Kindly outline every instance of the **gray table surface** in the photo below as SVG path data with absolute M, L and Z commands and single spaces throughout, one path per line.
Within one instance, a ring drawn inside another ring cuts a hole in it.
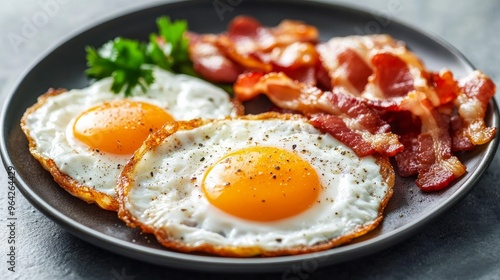
M 7 189 L 8 181 L 4 169 L 0 170 L 0 275 L 5 275 L 9 279 L 221 279 L 434 279 L 500 279 L 500 154 L 497 153 L 489 168 L 473 190 L 461 201 L 419 233 L 388 249 L 348 262 L 323 268 L 309 273 L 292 275 L 296 278 L 284 278 L 282 273 L 255 275 L 213 274 L 167 268 L 136 261 L 96 247 L 68 233 L 38 211 L 18 192 L 16 199 L 18 222 L 16 230 L 17 258 L 16 272 L 7 272 Z M 64 37 L 88 25 L 148 4 L 163 2 L 150 0 L 138 1 L 131 0 L 85 1 L 59 0 L 3 0 L 0 10 L 0 105 L 4 102 L 15 82 L 31 63 Z M 500 2 L 495 0 L 479 1 L 455 1 L 451 0 L 429 1 L 377 0 L 358 4 L 376 14 L 385 14 L 442 37 L 461 51 L 477 68 L 481 69 L 495 81 L 500 83 Z M 35 26 L 34 32 L 23 33 L 23 27 L 37 17 L 44 20 Z M 22 40 L 14 43 L 11 39 L 13 33 L 21 36 Z M 393 5 L 400 5 L 396 12 L 388 13 Z M 495 97 L 498 101 L 499 93 Z

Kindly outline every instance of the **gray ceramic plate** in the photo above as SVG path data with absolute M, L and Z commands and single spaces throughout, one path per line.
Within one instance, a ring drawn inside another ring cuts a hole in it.
M 66 40 L 39 60 L 23 77 L 12 91 L 3 111 L 1 122 L 2 127 L 1 144 L 2 158 L 5 166 L 14 166 L 17 171 L 17 185 L 27 199 L 43 213 L 73 234 L 93 244 L 129 257 L 161 265 L 183 268 L 216 271 L 285 271 L 295 264 L 326 265 L 345 261 L 375 252 L 393 245 L 416 232 L 465 196 L 479 179 L 493 158 L 498 142 L 498 138 L 486 145 L 460 155 L 468 170 L 467 174 L 443 192 L 422 194 L 415 185 L 413 179 L 397 178 L 394 195 L 387 208 L 385 220 L 376 230 L 347 245 L 318 253 L 284 257 L 239 259 L 185 254 L 170 251 L 157 244 L 152 236 L 142 235 L 139 231 L 128 228 L 117 218 L 115 213 L 104 211 L 93 205 L 89 205 L 73 197 L 56 185 L 50 174 L 41 168 L 38 162 L 31 157 L 26 140 L 18 124 L 25 109 L 36 102 L 36 98 L 50 87 L 81 88 L 89 84 L 82 71 L 86 68 L 84 46 L 89 45 L 99 46 L 117 36 L 145 39 L 155 28 L 155 19 L 162 15 L 168 15 L 175 19 L 187 19 L 191 30 L 199 32 L 219 32 L 225 29 L 230 19 L 239 14 L 253 15 L 267 25 L 276 25 L 281 19 L 299 19 L 318 27 L 323 40 L 333 37 L 373 31 L 388 33 L 408 44 L 411 49 L 419 55 L 430 69 L 437 70 L 446 66 L 459 77 L 471 72 L 474 68 L 457 50 L 441 40 L 395 21 L 382 20 L 375 15 L 353 8 L 299 0 L 293 1 L 241 1 L 231 1 L 226 3 L 239 4 L 228 10 L 215 10 L 213 1 L 182 2 L 144 8 L 99 24 Z M 486 120 L 489 125 L 499 126 L 498 106 L 492 101 L 489 105 Z

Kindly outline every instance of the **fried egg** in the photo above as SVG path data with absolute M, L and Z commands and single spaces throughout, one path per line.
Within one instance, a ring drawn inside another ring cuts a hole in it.
M 161 244 L 169 248 L 184 252 L 201 252 L 224 256 L 271 256 L 303 253 L 327 249 L 342 244 L 375 228 L 381 222 L 383 210 L 392 194 L 394 172 L 387 158 L 369 156 L 360 158 L 349 148 L 330 135 L 317 130 L 304 118 L 297 115 L 280 115 L 273 112 L 259 115 L 220 120 L 183 122 L 173 123 L 152 134 L 136 152 L 121 174 L 117 188 L 119 207 L 118 216 L 131 227 L 140 227 L 145 233 L 153 233 Z
M 37 103 L 26 111 L 21 121 L 21 126 L 29 141 L 30 151 L 53 176 L 57 183 L 74 195 L 90 203 L 94 202 L 104 209 L 117 210 L 114 187 L 119 174 L 130 157 L 152 131 L 159 129 L 166 122 L 199 118 L 221 118 L 242 114 L 241 107 L 231 100 L 227 93 L 215 86 L 196 78 L 172 73 L 154 68 L 155 81 L 145 94 L 138 89 L 131 97 L 126 97 L 122 94 L 115 94 L 110 91 L 112 80 L 109 78 L 101 80 L 84 89 L 62 90 L 52 90 L 39 98 Z

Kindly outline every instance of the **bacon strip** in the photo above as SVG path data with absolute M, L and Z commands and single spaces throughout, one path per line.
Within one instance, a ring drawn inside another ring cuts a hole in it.
M 316 28 L 298 21 L 285 20 L 275 27 L 262 26 L 256 19 L 245 16 L 238 16 L 230 22 L 227 32 L 216 35 L 208 34 L 200 35 L 190 34 L 196 40 L 190 40 L 190 56 L 196 70 L 203 78 L 216 82 L 235 82 L 238 74 L 251 71 L 259 71 L 264 73 L 273 72 L 283 72 L 297 80 L 312 85 L 316 84 L 315 71 L 319 59 L 315 47 L 319 36 Z
M 483 123 L 487 104 L 495 92 L 494 83 L 481 73 L 477 72 L 457 83 L 450 71 L 444 70 L 438 73 L 429 73 L 417 56 L 408 50 L 405 46 L 386 35 L 375 35 L 373 36 L 350 36 L 342 38 L 335 38 L 317 46 L 321 62 L 328 74 L 333 90 L 341 88 L 353 96 L 364 98 L 369 106 L 381 112 L 409 112 L 420 120 L 419 131 L 404 128 L 397 120 L 391 122 L 392 127 L 399 127 L 400 142 L 404 145 L 404 151 L 395 156 L 401 176 L 418 175 L 416 183 L 423 191 L 435 191 L 443 188 L 465 172 L 465 168 L 451 152 L 472 149 L 475 145 L 489 142 L 494 136 L 497 129 L 488 127 Z M 452 103 L 458 108 L 458 116 L 453 115 L 454 110 Z
M 490 99 L 494 96 L 496 89 L 495 85 L 491 80 L 491 79 L 479 71 L 475 71 L 459 81 L 459 86 L 461 90 L 460 94 L 455 100 L 455 104 L 458 108 L 458 113 L 462 121 L 462 124 L 459 130 L 475 145 L 480 145 L 488 142 L 494 138 L 496 134 L 496 128 L 492 127 L 487 127 L 484 120 L 488 103 Z
M 304 42 L 315 43 L 318 41 L 319 35 L 317 28 L 299 21 L 289 20 L 283 20 L 280 24 L 275 27 L 266 27 L 264 26 L 254 18 L 247 16 L 237 16 L 229 24 L 227 35 L 237 46 L 240 53 L 249 53 L 257 51 L 269 52 L 276 46 L 286 46 L 298 42 Z
M 404 96 L 410 91 L 414 90 L 414 79 L 407 64 L 399 57 L 389 53 L 381 53 L 373 56 L 372 61 L 374 71 L 373 82 L 378 85 L 380 89 L 384 94 L 385 97 L 390 99 L 396 97 L 400 97 Z
M 367 141 L 363 139 L 362 135 L 353 130 L 349 128 L 345 121 L 340 117 L 335 115 L 320 113 L 315 114 L 311 115 L 310 121 L 315 127 L 332 135 L 340 141 L 353 149 L 358 156 L 362 156 L 369 155 L 375 153 L 374 147 Z
M 456 179 L 464 174 L 466 170 L 465 166 L 451 153 L 455 151 L 470 150 L 478 144 L 482 144 L 491 140 L 495 136 L 496 128 L 486 127 L 484 119 L 487 104 L 494 94 L 495 86 L 490 79 L 478 71 L 472 73 L 458 83 L 453 78 L 451 72 L 442 70 L 439 74 L 431 73 L 429 78 L 442 105 L 435 107 L 423 92 L 415 91 L 409 92 L 399 105 L 399 110 L 406 110 L 419 117 L 422 122 L 420 134 L 416 134 L 412 131 L 406 133 L 402 131 L 400 139 L 405 147 L 404 151 L 395 157 L 401 176 L 409 176 L 418 174 L 416 183 L 419 188 L 425 191 L 435 191 L 443 189 Z M 449 106 L 452 100 L 457 107 L 458 115 L 453 115 L 453 109 Z M 451 113 L 439 113 L 440 110 Z
M 243 71 L 241 67 L 226 57 L 216 45 L 216 36 L 208 34 L 206 35 L 199 35 L 192 33 L 188 33 L 188 37 L 190 38 L 189 51 L 190 58 L 193 64 L 195 71 L 205 78 L 213 82 L 230 83 L 234 82 Z
M 412 171 L 417 170 L 418 174 L 416 184 L 422 191 L 438 191 L 449 185 L 452 181 L 461 176 L 466 172 L 465 166 L 452 154 L 451 149 L 452 141 L 449 132 L 449 116 L 439 113 L 437 108 L 433 107 L 430 101 L 426 98 L 424 93 L 413 91 L 405 98 L 402 104 L 403 108 L 419 117 L 422 123 L 421 132 L 417 137 L 417 141 L 405 142 L 405 147 L 409 152 L 405 155 L 413 157 L 401 160 L 402 155 L 396 157 L 399 166 L 403 166 L 403 169 L 408 168 L 403 165 L 411 166 L 414 169 L 405 171 Z
M 318 128 L 331 134 L 345 144 L 352 148 L 358 156 L 365 156 L 377 152 L 384 155 L 392 156 L 404 149 L 396 134 L 390 133 L 390 126 L 380 118 L 378 114 L 367 106 L 362 100 L 354 97 L 340 90 L 328 91 L 323 91 L 315 87 L 292 80 L 283 73 L 270 73 L 265 75 L 257 74 L 240 76 L 234 87 L 236 96 L 240 99 L 244 99 L 264 93 L 277 106 L 284 109 L 300 112 L 310 117 L 310 122 Z
M 372 75 L 373 71 L 368 64 L 364 62 L 360 56 L 354 51 L 351 49 L 347 49 L 338 54 L 338 61 L 341 66 L 345 70 L 346 77 L 350 84 L 355 88 L 357 92 L 362 92 L 364 89 L 368 81 L 368 78 Z
M 350 36 L 330 39 L 328 42 L 319 44 L 317 48 L 322 65 L 329 75 L 331 82 L 331 88 L 341 87 L 354 96 L 363 97 L 369 101 L 370 106 L 383 110 L 399 110 L 399 106 L 406 94 L 414 89 L 424 93 L 434 106 L 438 106 L 444 102 L 436 91 L 423 64 L 417 56 L 406 48 L 404 44 L 387 35 L 369 35 L 367 36 Z
M 474 149 L 476 145 L 471 142 L 467 132 L 467 127 L 463 123 L 462 119 L 457 115 L 452 116 L 450 126 L 452 138 L 452 151 L 454 152 L 461 151 L 465 151 Z

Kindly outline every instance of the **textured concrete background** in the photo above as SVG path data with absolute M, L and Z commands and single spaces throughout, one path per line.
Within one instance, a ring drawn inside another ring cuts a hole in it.
M 360 259 L 322 269 L 303 275 L 295 275 L 295 279 L 498 279 L 500 272 L 500 155 L 497 154 L 491 165 L 477 185 L 467 197 L 418 234 L 391 248 Z M 16 273 L 6 272 L 7 250 L 7 177 L 3 168 L 0 172 L 0 274 L 12 279 L 221 279 L 235 279 L 236 275 L 220 275 L 181 271 L 143 263 L 100 249 L 69 234 L 30 205 L 18 191 L 16 199 L 18 222 L 16 236 L 18 247 Z M 64 37 L 93 23 L 141 6 L 145 3 L 163 2 L 150 0 L 136 1 L 131 0 L 87 1 L 65 0 L 3 0 L 0 12 L 0 105 L 13 84 L 34 60 Z M 401 0 L 402 9 L 392 17 L 441 36 L 461 51 L 477 68 L 481 69 L 498 83 L 500 82 L 500 16 L 500 2 L 495 0 L 479 1 L 405 1 Z M 30 32 L 23 32 L 24 26 L 45 12 L 44 7 L 49 1 L 57 4 L 57 11 L 49 13 Z M 375 13 L 386 11 L 390 5 L 399 0 L 376 0 L 362 5 Z M 238 279 L 283 279 L 283 273 L 268 275 L 238 275 Z M 22 41 L 13 42 L 7 34 L 19 34 Z

